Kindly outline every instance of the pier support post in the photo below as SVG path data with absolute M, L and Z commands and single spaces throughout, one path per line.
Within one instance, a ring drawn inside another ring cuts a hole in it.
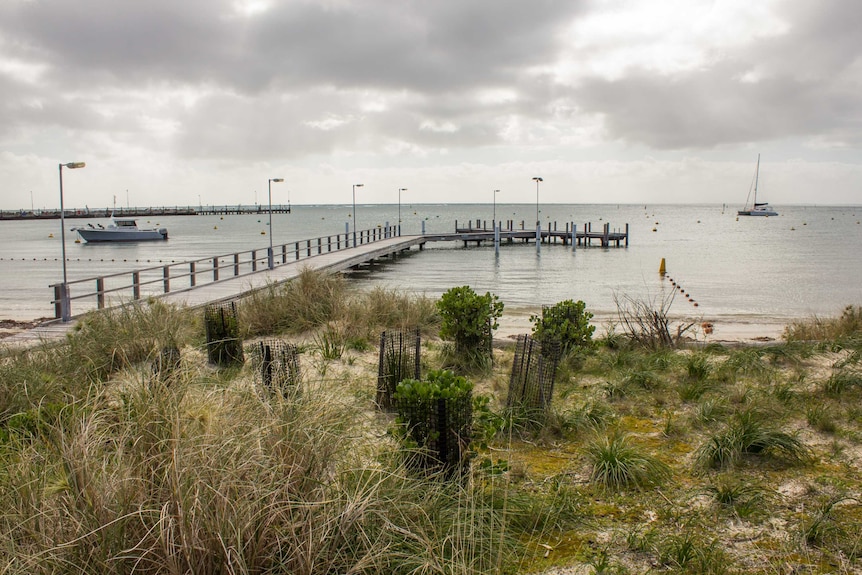
M 629 247 L 629 225 L 630 224 L 626 223 L 625 230 L 626 230 L 625 235 L 625 247 Z
M 541 250 L 541 223 L 537 221 L 536 230 L 536 245 L 537 255 L 540 254 Z
M 64 282 L 60 284 L 55 285 L 55 316 L 59 316 L 63 322 L 69 322 L 71 318 L 71 308 L 70 293 L 68 284 Z M 59 310 L 56 306 L 59 305 Z
M 501 224 L 498 222 L 494 222 L 494 236 L 495 256 L 499 256 L 500 243 L 501 229 Z
M 140 289 L 140 272 L 136 271 L 132 273 L 133 287 L 133 300 L 139 300 L 141 296 Z
M 426 227 L 425 220 L 422 220 L 421 225 L 421 234 L 424 236 L 426 233 Z
M 576 225 L 572 220 L 571 225 L 571 242 L 572 252 L 576 251 L 577 235 L 576 229 Z

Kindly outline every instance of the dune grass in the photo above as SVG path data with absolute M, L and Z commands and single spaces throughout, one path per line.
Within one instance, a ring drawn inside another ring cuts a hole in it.
M 560 373 L 551 410 L 533 425 L 520 425 L 503 410 L 513 350 L 495 347 L 493 367 L 476 376 L 475 394 L 483 396 L 470 473 L 456 482 L 412 473 L 395 436 L 389 433 L 393 417 L 374 408 L 377 361 L 375 343 L 381 330 L 409 325 L 423 330 L 422 369 L 443 367 L 432 301 L 385 290 L 353 294 L 341 278 L 308 277 L 297 285 L 264 291 L 239 305 L 243 335 L 289 338 L 302 350 L 303 378 L 294 394 L 268 394 L 257 388 L 250 365 L 221 369 L 207 364 L 200 312 L 149 304 L 91 316 L 62 344 L 23 351 L 5 349 L 0 360 L 0 573 L 441 573 L 539 573 L 558 566 L 580 573 L 779 573 L 792 565 L 811 574 L 860 572 L 862 410 L 854 332 L 842 331 L 837 340 L 755 349 L 650 350 L 628 344 L 617 336 Z M 172 343 L 182 352 L 168 376 L 153 367 L 161 350 Z

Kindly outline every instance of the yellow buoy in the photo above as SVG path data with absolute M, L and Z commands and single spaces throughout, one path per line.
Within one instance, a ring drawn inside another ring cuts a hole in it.
M 49 233 L 49 236 L 47 237 L 52 238 L 54 237 L 53 234 L 54 233 Z
M 660 275 L 664 276 L 666 273 L 666 263 L 665 258 L 662 258 L 660 264 L 659 271 Z
M 263 229 L 260 233 L 262 235 L 266 235 L 266 233 Z

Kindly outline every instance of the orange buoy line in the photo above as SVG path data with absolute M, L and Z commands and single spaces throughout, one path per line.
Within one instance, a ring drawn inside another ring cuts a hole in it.
M 683 296 L 687 298 L 688 302 L 692 303 L 693 307 L 699 307 L 699 305 L 689 293 L 683 288 L 681 284 L 676 282 L 674 279 L 667 275 L 665 258 L 662 257 L 659 268 L 659 273 L 662 279 L 667 278 L 674 289 L 679 291 Z

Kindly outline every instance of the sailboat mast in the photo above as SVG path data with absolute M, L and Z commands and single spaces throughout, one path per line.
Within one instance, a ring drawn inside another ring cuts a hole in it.
M 759 169 L 760 155 L 758 152 L 758 157 L 757 161 L 756 170 L 755 182 L 754 191 L 754 205 L 756 208 L 757 204 L 757 193 L 759 174 Z

